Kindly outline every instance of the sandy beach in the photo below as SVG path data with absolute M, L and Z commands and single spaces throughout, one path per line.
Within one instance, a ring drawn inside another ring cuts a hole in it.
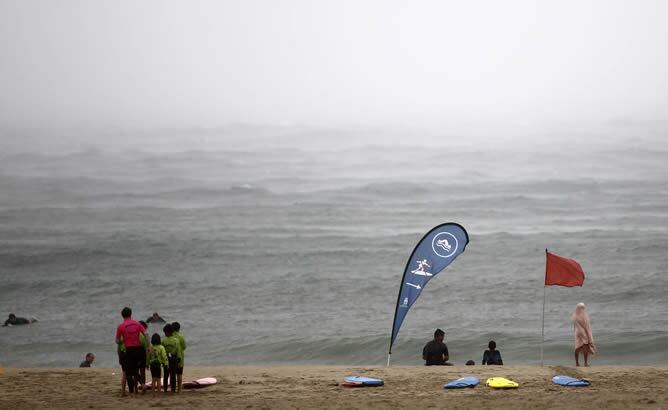
M 402 366 L 392 367 L 300 366 L 249 366 L 245 367 L 187 367 L 184 380 L 209 376 L 217 377 L 219 384 L 208 389 L 184 391 L 181 395 L 159 394 L 156 398 L 149 394 L 133 398 L 119 396 L 119 369 L 6 369 L 0 377 L 0 408 L 140 408 L 160 407 L 177 408 L 441 408 L 569 408 L 668 408 L 668 367 L 607 366 L 587 368 L 548 366 L 463 367 L 441 367 Z M 383 378 L 387 384 L 383 387 L 350 389 L 341 386 L 342 377 L 357 374 Z M 558 373 L 589 379 L 593 385 L 588 388 L 563 388 L 551 383 L 550 378 Z M 481 380 L 481 385 L 475 388 L 455 391 L 442 389 L 442 383 L 464 375 L 474 375 Z M 492 390 L 483 385 L 485 378 L 504 375 L 520 383 L 520 389 L 505 391 Z

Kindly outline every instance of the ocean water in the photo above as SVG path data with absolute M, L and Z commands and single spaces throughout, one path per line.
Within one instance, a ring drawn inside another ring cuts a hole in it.
M 136 318 L 147 318 L 154 310 L 170 321 L 179 320 L 188 343 L 185 365 L 266 364 L 384 364 L 403 267 L 416 242 L 431 227 L 450 220 L 465 225 L 471 238 L 466 252 L 431 282 L 407 316 L 393 350 L 393 364 L 421 364 L 421 350 L 438 326 L 445 330 L 452 362 L 479 361 L 488 341 L 494 338 L 507 364 L 527 364 L 539 362 L 545 249 L 579 260 L 587 275 L 583 288 L 548 287 L 545 311 L 545 362 L 568 364 L 572 363 L 572 313 L 578 301 L 587 303 L 599 352 L 594 364 L 667 364 L 668 260 L 668 151 L 657 145 L 609 144 L 580 146 L 574 151 L 555 146 L 512 146 L 501 148 L 361 146 L 310 150 L 281 148 L 167 152 L 90 150 L 68 154 L 0 154 L 0 313 L 39 318 L 39 322 L 29 326 L 0 328 L 0 366 L 77 366 L 87 351 L 97 353 L 96 366 L 116 366 L 114 334 L 122 306 L 132 306 Z

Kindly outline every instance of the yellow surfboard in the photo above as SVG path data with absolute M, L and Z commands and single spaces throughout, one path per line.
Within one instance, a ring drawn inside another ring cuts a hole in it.
M 519 387 L 518 383 L 508 379 L 501 377 L 494 377 L 487 379 L 486 384 L 488 387 L 498 389 L 515 389 Z

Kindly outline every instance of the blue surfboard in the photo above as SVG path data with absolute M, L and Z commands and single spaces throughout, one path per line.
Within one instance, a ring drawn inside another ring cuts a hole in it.
M 348 376 L 343 379 L 348 383 L 366 386 L 380 386 L 384 385 L 384 380 L 380 379 L 371 378 L 363 376 Z
M 553 377 L 552 380 L 554 383 L 562 386 L 575 387 L 586 387 L 591 385 L 590 381 L 583 379 L 579 379 L 568 376 L 559 375 Z
M 479 380 L 475 377 L 471 376 L 466 376 L 453 381 L 447 383 L 443 385 L 443 388 L 448 389 L 471 388 L 472 388 L 479 384 Z

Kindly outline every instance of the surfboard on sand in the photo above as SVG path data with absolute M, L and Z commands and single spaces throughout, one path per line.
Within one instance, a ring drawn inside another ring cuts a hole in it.
M 472 388 L 479 384 L 479 380 L 475 377 L 471 376 L 466 376 L 453 381 L 451 381 L 443 385 L 443 388 L 448 389 L 471 388 Z
M 508 379 L 501 377 L 495 377 L 487 379 L 486 384 L 488 387 L 496 389 L 514 389 L 519 387 L 518 383 Z
M 183 389 L 199 389 L 209 387 L 213 385 L 217 384 L 217 378 L 209 377 L 186 382 L 182 384 Z M 145 389 L 150 391 L 152 387 L 151 383 L 145 383 L 144 386 Z
M 217 384 L 217 379 L 212 377 L 208 377 L 206 378 L 198 379 L 193 381 L 185 382 L 182 384 L 183 389 L 197 389 L 209 387 L 213 385 Z
M 355 387 L 361 386 L 362 387 L 375 387 L 384 385 L 384 380 L 380 379 L 371 378 L 363 376 L 348 376 L 344 378 L 345 382 L 344 386 L 347 384 L 357 385 Z M 345 386 L 348 387 L 352 387 L 354 386 Z
M 341 386 L 349 388 L 355 388 L 368 387 L 363 384 L 353 383 L 344 382 L 346 383 L 342 383 Z
M 552 378 L 553 383 L 563 386 L 574 387 L 587 387 L 591 385 L 590 381 L 583 379 L 579 379 L 568 376 L 562 375 L 557 375 Z

